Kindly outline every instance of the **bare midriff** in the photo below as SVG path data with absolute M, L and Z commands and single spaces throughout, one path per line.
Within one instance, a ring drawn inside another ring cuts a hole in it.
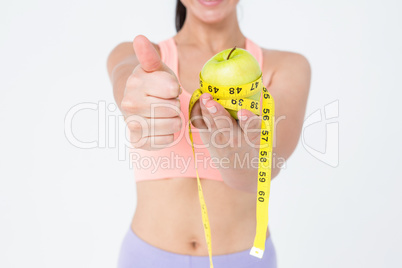
M 169 178 L 164 180 L 137 181 L 137 205 L 131 227 L 135 234 L 150 245 L 172 253 L 199 256 L 208 256 L 202 220 L 196 178 Z M 208 212 L 211 230 L 212 255 L 218 255 L 234 253 L 250 249 L 253 245 L 256 228 L 256 194 L 244 192 L 231 188 L 221 181 L 200 179 Z M 267 229 L 267 238 L 269 233 Z

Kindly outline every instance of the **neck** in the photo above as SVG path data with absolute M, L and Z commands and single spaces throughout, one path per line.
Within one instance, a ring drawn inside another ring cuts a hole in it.
M 213 54 L 215 54 L 225 49 L 236 46 L 241 48 L 245 48 L 245 37 L 242 33 L 239 26 L 236 12 L 235 12 L 217 24 L 209 24 L 201 21 L 191 14 L 187 14 L 185 22 L 182 28 L 174 38 L 177 44 L 195 46 L 200 49 L 205 50 Z

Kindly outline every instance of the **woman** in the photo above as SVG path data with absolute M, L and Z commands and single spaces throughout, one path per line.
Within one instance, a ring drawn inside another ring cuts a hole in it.
M 173 157 L 167 165 L 149 168 L 134 164 L 137 183 L 137 207 L 131 224 L 121 248 L 119 267 L 210 267 L 201 215 L 194 161 L 190 145 L 187 139 L 179 134 L 187 132 L 188 106 L 191 93 L 199 87 L 199 73 L 206 61 L 220 51 L 236 46 L 247 50 L 255 56 L 262 68 L 263 82 L 275 100 L 276 118 L 272 172 L 272 179 L 279 173 L 280 163 L 287 159 L 295 149 L 301 132 L 310 83 L 310 65 L 303 56 L 295 53 L 263 49 L 244 36 L 239 27 L 236 10 L 239 0 L 177 0 L 176 27 L 178 32 L 175 36 L 157 44 L 152 44 L 145 36 L 137 36 L 133 43 L 127 42 L 120 44 L 110 53 L 107 64 L 115 99 L 127 122 L 136 160 L 165 158 L 174 155 L 184 161 L 173 163 Z M 237 122 L 206 92 L 196 104 L 191 115 L 195 133 L 194 142 L 199 145 L 208 144 L 207 148 L 196 148 L 201 158 L 196 160 L 206 203 L 211 229 L 213 262 L 216 267 L 276 267 L 275 252 L 268 229 L 264 257 L 260 259 L 248 255 L 254 241 L 256 221 L 256 208 L 257 170 L 255 165 L 235 166 L 235 157 L 258 156 L 258 150 L 249 144 L 230 146 L 217 146 L 227 143 L 233 135 L 243 141 L 247 138 L 258 145 L 260 134 L 246 133 L 246 128 L 260 129 L 260 118 L 247 110 L 239 110 Z M 214 157 L 218 159 L 229 159 L 224 165 L 205 165 L 206 161 Z

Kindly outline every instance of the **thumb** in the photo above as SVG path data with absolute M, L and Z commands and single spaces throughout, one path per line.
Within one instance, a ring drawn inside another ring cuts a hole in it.
M 136 55 L 143 70 L 147 72 L 153 72 L 161 69 L 163 66 L 161 59 L 158 53 L 151 42 L 144 36 L 143 35 L 139 35 L 137 36 L 136 36 L 133 42 L 133 47 Z

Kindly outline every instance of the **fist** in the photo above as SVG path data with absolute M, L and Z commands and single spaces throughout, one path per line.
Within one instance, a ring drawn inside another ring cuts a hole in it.
M 121 104 L 121 109 L 130 133 L 130 141 L 134 148 L 138 148 L 146 150 L 156 150 L 168 147 L 174 140 L 174 133 L 181 130 L 182 124 L 180 114 L 180 105 L 179 96 L 181 89 L 178 80 L 173 71 L 162 62 L 156 50 L 150 41 L 144 36 L 139 35 L 134 40 L 133 45 L 135 53 L 139 63 L 127 80 L 124 95 Z

